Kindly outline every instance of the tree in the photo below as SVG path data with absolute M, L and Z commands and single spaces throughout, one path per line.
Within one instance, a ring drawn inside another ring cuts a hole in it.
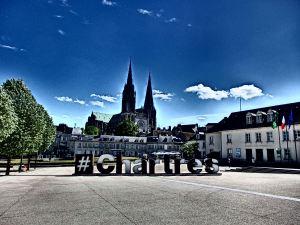
M 6 81 L 3 85 L 3 88 L 10 97 L 11 98 L 13 107 L 17 118 L 18 118 L 16 128 L 5 140 L 0 143 L 0 154 L 6 155 L 8 159 L 8 164 L 10 164 L 10 160 L 12 157 L 19 156 L 25 154 L 29 155 L 41 149 L 43 137 L 46 125 L 45 126 L 44 111 L 45 111 L 42 106 L 38 104 L 33 96 L 22 80 L 11 79 Z M 9 171 L 6 172 L 9 174 Z
M 125 120 L 121 122 L 120 122 L 117 127 L 116 130 L 116 135 L 123 136 L 136 136 L 138 132 L 138 127 L 135 123 L 130 120 Z
M 90 135 L 94 135 L 95 136 L 99 134 L 100 132 L 99 133 L 99 128 L 98 128 L 95 126 L 86 126 L 85 131 L 84 129 L 85 134 Z
M 43 133 L 42 144 L 40 150 L 40 152 L 46 151 L 51 145 L 54 142 L 56 134 L 56 129 L 53 123 L 53 122 L 52 118 L 51 118 L 46 110 L 44 110 L 44 114 L 45 128 Z
M 187 142 L 183 145 L 182 150 L 183 155 L 184 153 L 184 157 L 188 158 L 192 158 L 195 154 L 198 149 L 199 144 L 195 141 L 190 141 L 188 142 Z
M 14 110 L 12 102 L 9 96 L 0 86 L 0 128 L 1 126 L 0 133 L 0 142 L 1 142 L 7 138 L 8 138 L 10 134 L 14 131 L 17 125 L 17 118 L 15 113 Z
M 38 147 L 37 149 L 39 153 L 47 151 L 50 147 L 53 142 L 54 142 L 56 134 L 56 129 L 53 123 L 53 121 L 46 110 L 40 105 L 38 105 L 39 109 L 39 112 L 43 121 L 40 123 L 44 125 L 42 132 L 42 135 L 40 141 L 39 139 Z

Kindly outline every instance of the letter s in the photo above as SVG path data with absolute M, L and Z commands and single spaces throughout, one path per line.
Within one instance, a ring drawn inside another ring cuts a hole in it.
M 207 159 L 204 159 L 205 171 L 208 173 L 218 173 L 219 171 L 218 160 L 209 158 L 205 158 Z

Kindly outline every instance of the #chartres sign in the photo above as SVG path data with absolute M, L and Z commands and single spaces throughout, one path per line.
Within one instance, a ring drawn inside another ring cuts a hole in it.
M 115 174 L 129 174 L 133 173 L 138 174 L 147 175 L 145 174 L 154 175 L 155 173 L 155 165 L 160 164 L 160 160 L 158 160 L 151 158 L 147 160 L 143 158 L 134 161 L 133 163 L 133 167 L 131 166 L 132 162 L 129 160 L 122 160 L 122 156 L 118 155 L 116 158 L 112 155 L 108 154 L 104 154 L 99 157 L 97 163 L 97 167 L 98 171 L 102 174 L 111 174 L 115 169 Z M 198 159 L 191 159 L 186 163 L 188 171 L 192 174 L 199 174 L 202 170 L 203 166 L 207 173 L 216 173 L 219 171 L 218 160 L 210 158 L 206 158 L 203 163 Z M 75 161 L 75 175 L 93 174 L 94 166 L 94 158 L 93 154 L 77 154 Z M 169 155 L 165 155 L 163 160 L 164 166 L 164 170 L 165 174 L 181 174 L 180 166 L 183 162 L 183 159 L 177 158 L 174 159 L 174 166 L 172 169 L 170 165 L 171 161 Z M 123 163 L 125 167 L 124 173 L 123 173 L 122 168 Z M 103 164 L 108 162 L 108 165 Z

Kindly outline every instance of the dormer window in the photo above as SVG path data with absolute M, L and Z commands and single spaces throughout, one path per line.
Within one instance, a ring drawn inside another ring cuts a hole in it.
M 276 111 L 270 109 L 267 114 L 267 122 L 271 122 L 270 123 L 274 121 L 275 117 L 275 115 Z
M 256 123 L 262 123 L 263 121 L 263 116 L 261 112 L 258 112 L 256 116 Z
M 264 119 L 267 115 L 267 113 L 260 111 L 258 111 L 256 115 L 256 123 L 261 124 L 259 123 L 263 123 L 265 119 Z
M 253 114 L 251 113 L 247 113 L 246 118 L 246 124 L 252 124 L 252 118 Z

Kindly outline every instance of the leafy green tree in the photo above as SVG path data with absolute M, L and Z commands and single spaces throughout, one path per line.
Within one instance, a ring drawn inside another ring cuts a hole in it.
M 8 165 L 11 158 L 25 154 L 29 155 L 41 149 L 43 144 L 43 139 L 46 128 L 45 115 L 45 111 L 42 106 L 38 104 L 33 96 L 22 80 L 11 79 L 6 81 L 3 85 L 3 88 L 10 97 L 12 101 L 13 108 L 18 119 L 16 128 L 5 140 L 0 143 L 0 154 L 6 155 L 8 159 Z M 9 174 L 9 165 L 7 167 L 7 174 Z
M 182 150 L 183 155 L 184 153 L 184 157 L 188 158 L 192 158 L 195 154 L 198 149 L 199 144 L 195 141 L 190 141 L 188 142 L 187 142 L 183 145 Z
M 99 134 L 99 128 L 98 128 L 95 126 L 86 126 L 85 131 L 84 129 L 85 134 L 90 135 L 94 135 L 95 136 Z
M 45 130 L 43 134 L 43 138 L 42 147 L 41 151 L 44 151 L 48 149 L 54 141 L 55 140 L 56 132 L 56 127 L 55 127 L 52 119 L 47 112 L 46 110 L 44 115 L 46 124 Z
M 123 136 L 136 136 L 138 132 L 138 126 L 133 121 L 129 120 L 125 120 L 121 122 L 120 122 L 116 129 L 116 135 Z
M 17 125 L 17 118 L 15 113 L 14 110 L 12 102 L 10 98 L 2 88 L 0 86 L 0 128 L 1 126 L 0 133 L 0 142 L 1 142 L 7 138 L 8 138 L 10 134 L 14 131 Z

